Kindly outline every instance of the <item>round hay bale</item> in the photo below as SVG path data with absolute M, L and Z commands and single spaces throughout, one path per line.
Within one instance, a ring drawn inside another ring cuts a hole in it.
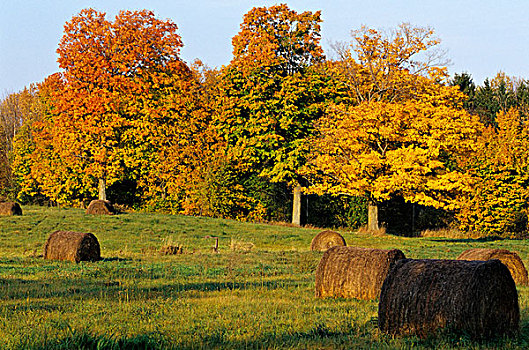
M 86 211 L 86 214 L 101 215 L 112 215 L 116 213 L 116 211 L 110 201 L 104 200 L 92 200 L 89 205 Z
M 57 260 L 65 260 L 74 262 L 87 261 L 97 261 L 101 259 L 99 242 L 93 234 L 89 233 L 84 233 L 69 231 L 54 231 L 48 238 L 45 244 L 44 251 L 44 259 Z
M 162 255 L 172 255 L 183 254 L 183 247 L 174 245 L 164 245 L 159 251 L 159 253 Z
M 325 251 L 330 248 L 336 246 L 346 246 L 345 239 L 339 233 L 330 230 L 326 230 L 321 232 L 312 239 L 310 249 L 313 251 Z
M 19 203 L 13 202 L 0 202 L 0 215 L 10 215 L 8 216 L 17 215 L 22 215 L 22 211 L 21 207 Z
M 518 331 L 520 316 L 516 286 L 506 266 L 498 260 L 480 261 L 446 260 L 419 260 L 406 259 L 396 262 L 390 270 L 381 290 L 378 313 L 378 326 L 381 331 L 393 335 L 415 335 L 424 338 L 441 330 L 469 335 L 472 339 L 481 339 L 513 334 Z
M 477 248 L 464 251 L 456 260 L 487 260 L 498 259 L 508 268 L 516 284 L 525 286 L 529 285 L 528 271 L 526 269 L 523 262 L 517 253 L 509 251 L 505 249 L 498 249 Z
M 391 265 L 400 259 L 405 259 L 404 254 L 399 249 L 388 250 L 352 247 L 333 247 L 325 252 L 316 270 L 315 291 L 315 296 L 319 298 L 328 297 L 354 298 L 368 300 L 379 298 L 381 287 Z

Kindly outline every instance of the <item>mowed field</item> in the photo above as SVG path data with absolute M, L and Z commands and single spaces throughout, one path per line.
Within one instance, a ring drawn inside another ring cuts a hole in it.
M 20 217 L 0 217 L 0 349 L 7 349 L 154 349 L 260 348 L 264 349 L 407 348 L 529 348 L 529 287 L 518 287 L 521 316 L 521 333 L 515 337 L 480 343 L 448 334 L 426 339 L 388 337 L 377 330 L 377 301 L 314 298 L 315 269 L 323 253 L 309 251 L 310 241 L 320 230 L 279 225 L 251 224 L 228 220 L 147 213 L 126 213 L 113 216 L 86 216 L 83 210 L 33 207 L 23 207 L 24 215 Z M 475 240 L 362 235 L 351 232 L 341 232 L 350 246 L 401 249 L 408 258 L 455 258 L 463 251 L 470 248 L 504 248 L 518 252 L 525 264 L 529 265 L 529 245 L 524 240 Z M 42 260 L 44 244 L 49 234 L 56 230 L 68 230 L 93 233 L 100 242 L 103 261 L 75 263 Z M 160 249 L 167 244 L 183 246 L 183 255 L 161 255 Z M 220 237 L 218 253 L 213 252 L 214 239 L 206 236 Z

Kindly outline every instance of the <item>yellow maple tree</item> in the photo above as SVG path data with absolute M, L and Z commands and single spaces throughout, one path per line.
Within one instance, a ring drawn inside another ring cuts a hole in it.
M 471 151 L 479 124 L 476 118 L 467 113 L 462 107 L 462 94 L 455 88 L 446 85 L 446 69 L 434 60 L 436 56 L 428 53 L 439 43 L 431 29 L 414 27 L 408 24 L 403 24 L 388 35 L 365 27 L 353 33 L 353 44 L 348 48 L 342 49 L 340 60 L 328 64 L 327 69 L 345 90 L 341 99 L 329 104 L 326 114 L 317 123 L 318 134 L 311 139 L 311 155 L 304 171 L 312 183 L 308 190 L 317 193 L 342 194 L 365 197 L 369 202 L 368 225 L 370 230 L 378 230 L 378 204 L 395 196 L 402 196 L 407 201 L 438 208 L 457 209 L 459 192 L 469 190 L 470 177 L 458 170 L 458 158 Z
M 505 111 L 498 112 L 495 118 L 497 126 L 488 126 L 479 137 L 476 144 L 477 150 L 474 155 L 467 160 L 467 170 L 476 180 L 475 190 L 467 195 L 462 208 L 457 216 L 462 230 L 489 235 L 507 236 L 511 235 L 518 236 L 527 232 L 527 226 L 529 191 L 529 163 L 528 159 L 529 149 L 529 134 L 526 117 L 515 108 L 511 108 Z

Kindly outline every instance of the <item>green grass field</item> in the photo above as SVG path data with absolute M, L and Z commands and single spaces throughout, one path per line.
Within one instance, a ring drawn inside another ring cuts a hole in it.
M 173 348 L 178 349 L 243 348 L 282 349 L 389 348 L 529 348 L 529 287 L 518 287 L 521 315 L 521 333 L 516 337 L 480 343 L 448 335 L 422 340 L 415 338 L 392 338 L 379 333 L 376 324 L 377 302 L 340 299 L 314 299 L 314 272 L 322 254 L 308 251 L 311 240 L 320 230 L 274 225 L 250 224 L 227 220 L 145 213 L 132 213 L 113 216 L 86 216 L 83 210 L 30 207 L 24 207 L 24 215 L 20 217 L 0 217 L 0 349 L 130 349 Z M 525 264 L 529 264 L 529 245 L 523 240 L 475 240 L 386 236 L 378 237 L 342 232 L 349 246 L 399 248 L 410 258 L 455 258 L 464 250 L 474 247 L 499 247 L 517 251 Z M 90 232 L 96 235 L 101 245 L 103 262 L 75 264 L 42 260 L 43 246 L 49 234 L 57 229 Z M 161 255 L 158 250 L 167 242 L 184 246 L 184 255 Z M 214 241 L 207 235 L 219 237 L 219 254 L 212 251 Z

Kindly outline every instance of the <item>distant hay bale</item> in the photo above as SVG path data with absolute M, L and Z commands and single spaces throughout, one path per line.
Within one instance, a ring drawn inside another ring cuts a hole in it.
M 316 270 L 315 291 L 315 296 L 319 298 L 328 297 L 354 298 L 368 300 L 379 298 L 381 287 L 391 265 L 398 260 L 406 258 L 400 250 L 396 249 L 388 250 L 352 247 L 333 247 L 325 252 Z
M 86 214 L 103 215 L 112 215 L 116 213 L 116 211 L 112 204 L 109 201 L 105 200 L 92 200 L 89 205 L 86 211 Z
M 463 252 L 456 260 L 487 260 L 498 259 L 508 268 L 516 284 L 525 286 L 529 285 L 528 271 L 526 269 L 523 262 L 517 253 L 502 249 L 497 249 L 478 248 L 474 249 L 470 249 Z
M 234 251 L 243 252 L 248 252 L 255 248 L 255 244 L 251 242 L 244 241 L 236 238 L 231 238 L 230 243 L 230 250 Z
M 337 246 L 346 246 L 345 239 L 339 233 L 330 230 L 326 230 L 321 232 L 312 239 L 310 249 L 313 251 L 324 251 L 332 247 Z
M 165 245 L 160 248 L 159 253 L 162 255 L 174 255 L 183 254 L 183 247 L 175 245 Z
M 506 266 L 498 260 L 482 261 L 442 260 L 419 260 L 405 259 L 396 262 L 390 270 L 381 290 L 378 314 L 378 325 L 380 330 L 391 335 L 415 335 L 424 338 L 441 330 L 469 335 L 473 340 L 513 334 L 518 331 L 520 316 L 516 286 Z
M 65 260 L 74 262 L 87 261 L 97 261 L 101 259 L 99 242 L 93 234 L 89 233 L 84 233 L 69 231 L 55 231 L 47 239 L 44 250 L 44 259 L 57 260 Z
M 10 215 L 8 216 L 17 215 L 22 215 L 22 210 L 19 204 L 15 202 L 0 202 L 0 215 Z

